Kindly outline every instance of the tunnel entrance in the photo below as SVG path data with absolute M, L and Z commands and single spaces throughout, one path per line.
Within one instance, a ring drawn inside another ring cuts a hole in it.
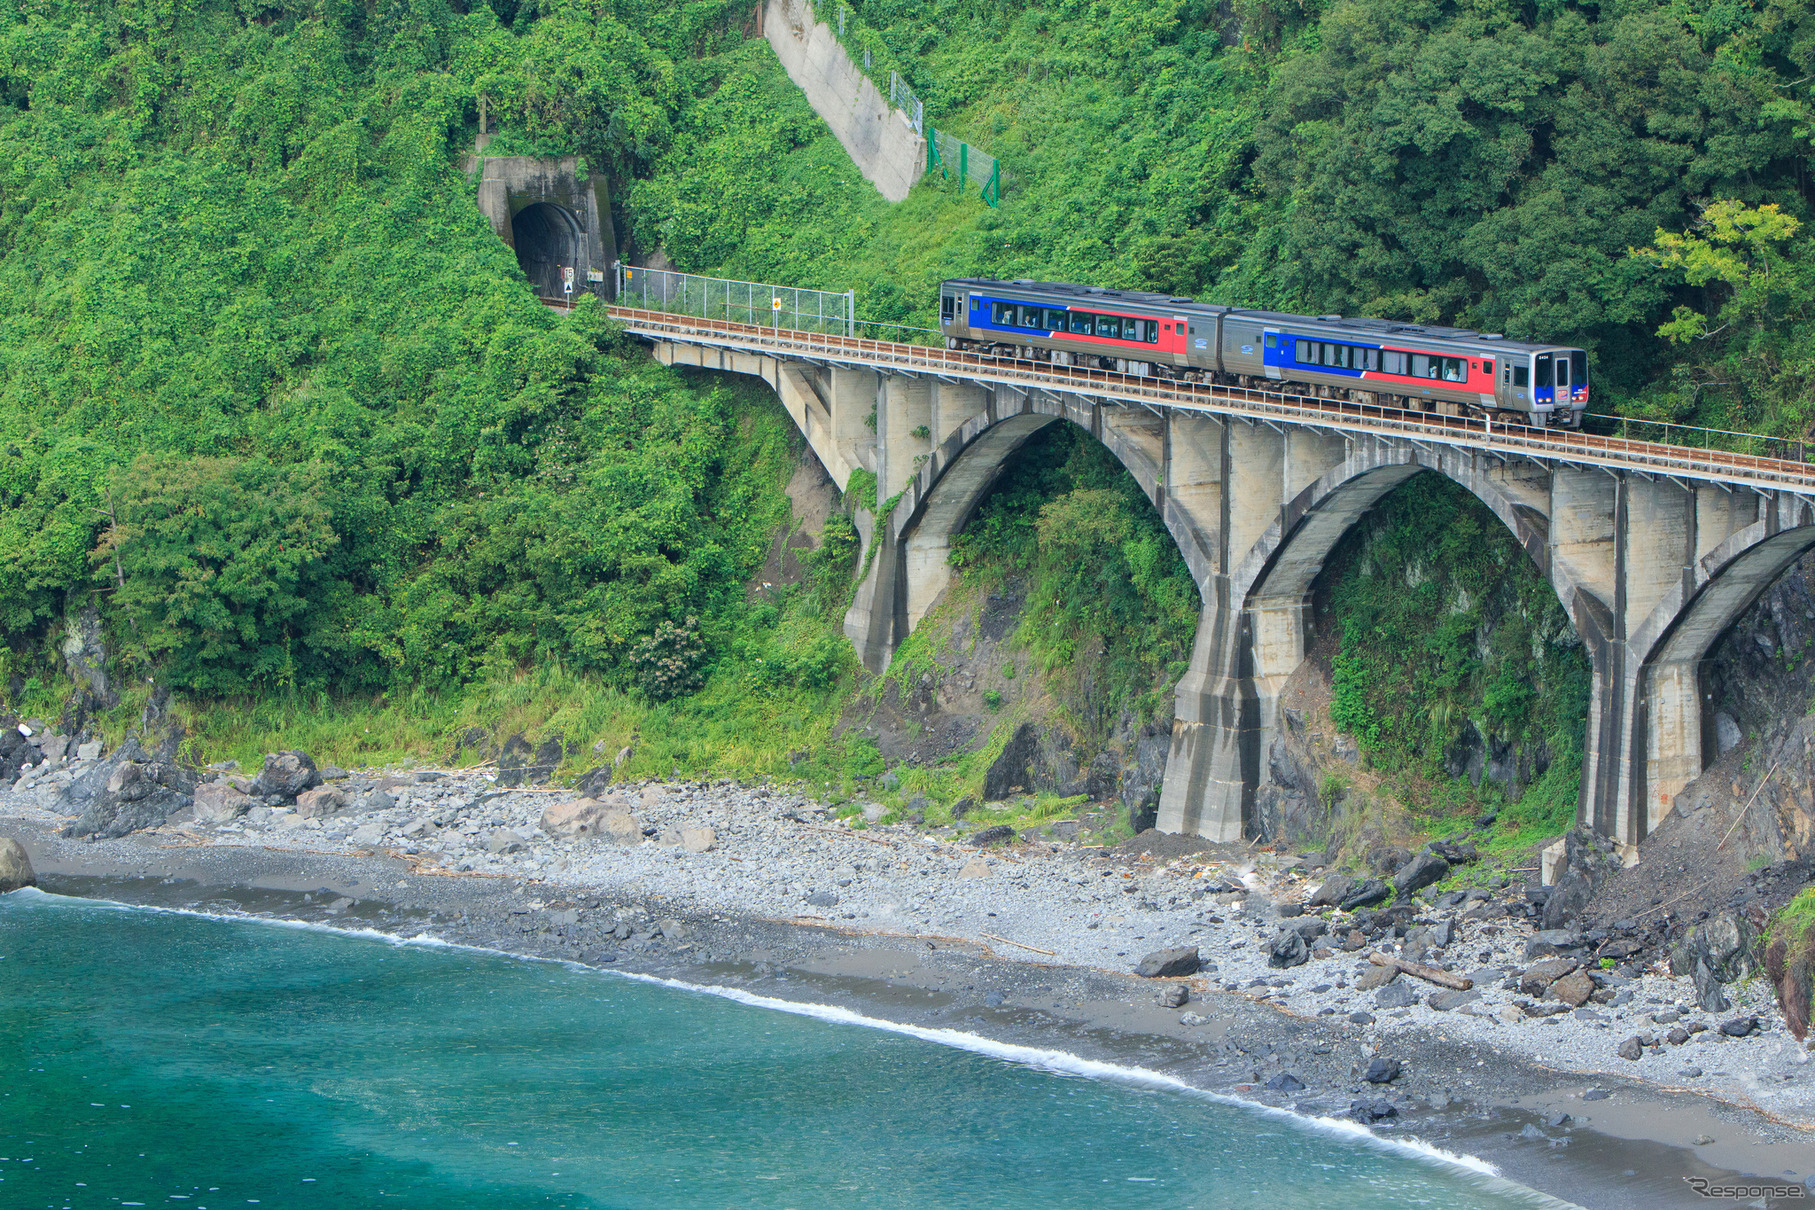
M 583 232 L 576 218 L 563 207 L 549 203 L 535 203 L 517 212 L 511 219 L 512 240 L 519 263 L 536 294 L 542 298 L 559 300 L 570 296 L 564 289 L 564 282 L 572 281 L 574 294 L 585 288 L 582 264 L 584 259 Z

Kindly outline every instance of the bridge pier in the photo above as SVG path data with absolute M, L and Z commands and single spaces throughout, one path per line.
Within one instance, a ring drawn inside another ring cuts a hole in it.
M 896 369 L 876 350 L 828 358 L 821 345 L 792 359 L 746 348 L 760 339 L 740 334 L 733 339 L 655 340 L 661 360 L 760 376 L 771 384 L 841 489 L 859 467 L 876 474 L 876 495 L 860 519 L 880 518 L 845 628 L 868 668 L 879 673 L 949 584 L 951 543 L 1020 445 L 1051 422 L 1075 422 L 1104 443 L 1154 503 L 1198 584 L 1203 604 L 1189 668 L 1176 687 L 1174 729 L 1158 815 L 1160 829 L 1234 841 L 1254 834 L 1254 804 L 1280 724 L 1280 694 L 1307 654 L 1311 588 L 1335 545 L 1383 496 L 1418 473 L 1438 473 L 1469 489 L 1507 528 L 1553 587 L 1589 656 L 1592 678 L 1578 818 L 1625 845 L 1634 845 L 1663 819 L 1713 747 L 1701 685 L 1703 660 L 1721 632 L 1815 541 L 1814 481 L 1800 489 L 1700 476 L 1701 462 L 1682 457 L 1668 475 L 1618 462 L 1544 453 L 1523 433 L 1444 441 L 1371 429 L 1363 421 L 1310 415 L 1290 422 L 1243 415 L 1238 399 L 1226 411 L 1160 406 L 1101 396 L 1084 386 L 1030 385 L 1028 371 L 946 376 Z

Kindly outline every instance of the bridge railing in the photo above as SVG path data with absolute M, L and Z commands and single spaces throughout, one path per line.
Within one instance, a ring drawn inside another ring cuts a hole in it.
M 1671 422 L 1612 416 L 1593 416 L 1587 422 L 1592 431 L 1625 439 L 1693 449 L 1716 450 L 1786 461 L 1807 463 L 1815 453 L 1815 444 L 1805 440 L 1676 424 Z
M 618 305 L 774 329 L 854 337 L 857 327 L 854 290 L 840 293 L 807 288 L 748 282 L 614 263 Z

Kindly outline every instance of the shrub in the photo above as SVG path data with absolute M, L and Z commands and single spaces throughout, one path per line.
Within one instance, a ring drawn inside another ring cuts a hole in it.
M 701 670 L 707 650 L 698 633 L 696 617 L 689 616 L 681 627 L 663 619 L 654 632 L 633 646 L 627 661 L 636 686 L 653 702 L 666 701 L 698 690 L 705 683 Z

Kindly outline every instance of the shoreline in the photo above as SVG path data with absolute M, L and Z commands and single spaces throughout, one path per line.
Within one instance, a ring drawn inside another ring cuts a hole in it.
M 46 892 L 231 916 L 255 916 L 413 937 L 602 967 L 802 1005 L 823 1004 L 915 1030 L 955 1030 L 1008 1046 L 1024 1046 L 1155 1073 L 1197 1089 L 1304 1116 L 1349 1119 L 1352 1101 L 1390 1102 L 1396 1115 L 1376 1124 L 1375 1133 L 1481 1159 L 1507 1178 L 1568 1202 L 1594 1207 L 1705 1205 L 1685 1179 L 1778 1181 L 1815 1176 L 1815 1139 L 1798 1100 L 1793 1117 L 1705 1089 L 1685 1089 L 1604 1068 L 1548 1066 L 1503 1039 L 1482 1039 L 1452 1014 L 1438 1026 L 1416 1018 L 1360 1026 L 1337 1014 L 1315 1015 L 1272 988 L 1228 990 L 1208 977 L 1157 981 L 1008 938 L 1029 927 L 997 886 L 984 927 L 950 928 L 893 914 L 862 919 L 782 917 L 730 906 L 728 895 L 689 895 L 655 877 L 604 878 L 573 860 L 557 871 L 544 849 L 537 868 L 447 870 L 420 852 L 352 850 L 317 835 L 220 834 L 181 824 L 91 844 L 54 835 L 62 817 L 18 794 L 0 797 L 0 831 L 24 842 Z M 676 846 L 578 841 L 571 846 L 635 876 L 638 862 L 675 860 Z M 1158 940 L 1149 922 L 1105 938 L 1102 913 L 1075 928 L 1102 950 Z M 1368 1085 L 1360 1074 L 1375 1054 L 1400 1060 L 1405 1073 L 1388 1085 Z M 1204 958 L 1232 973 L 1243 941 L 1226 937 L 1224 950 L 1204 944 Z M 1155 1002 L 1160 985 L 1183 983 L 1192 989 L 1183 1011 Z M 920 842 L 857 834 L 838 848 Z M 687 787 L 706 800 L 753 791 Z M 802 822 L 790 830 L 812 838 L 837 829 Z M 771 813 L 800 814 L 794 796 L 780 796 Z M 1283 1074 L 1304 1086 L 1289 1092 L 1265 1087 Z M 505 798 L 547 804 L 550 795 L 507 791 Z M 1760 1038 L 1722 1048 L 1736 1056 Z M 1562 1036 L 1555 1026 L 1526 1045 Z M 1131 965 L 1141 954 L 1111 950 Z M 836 907 L 861 902 L 847 892 Z

